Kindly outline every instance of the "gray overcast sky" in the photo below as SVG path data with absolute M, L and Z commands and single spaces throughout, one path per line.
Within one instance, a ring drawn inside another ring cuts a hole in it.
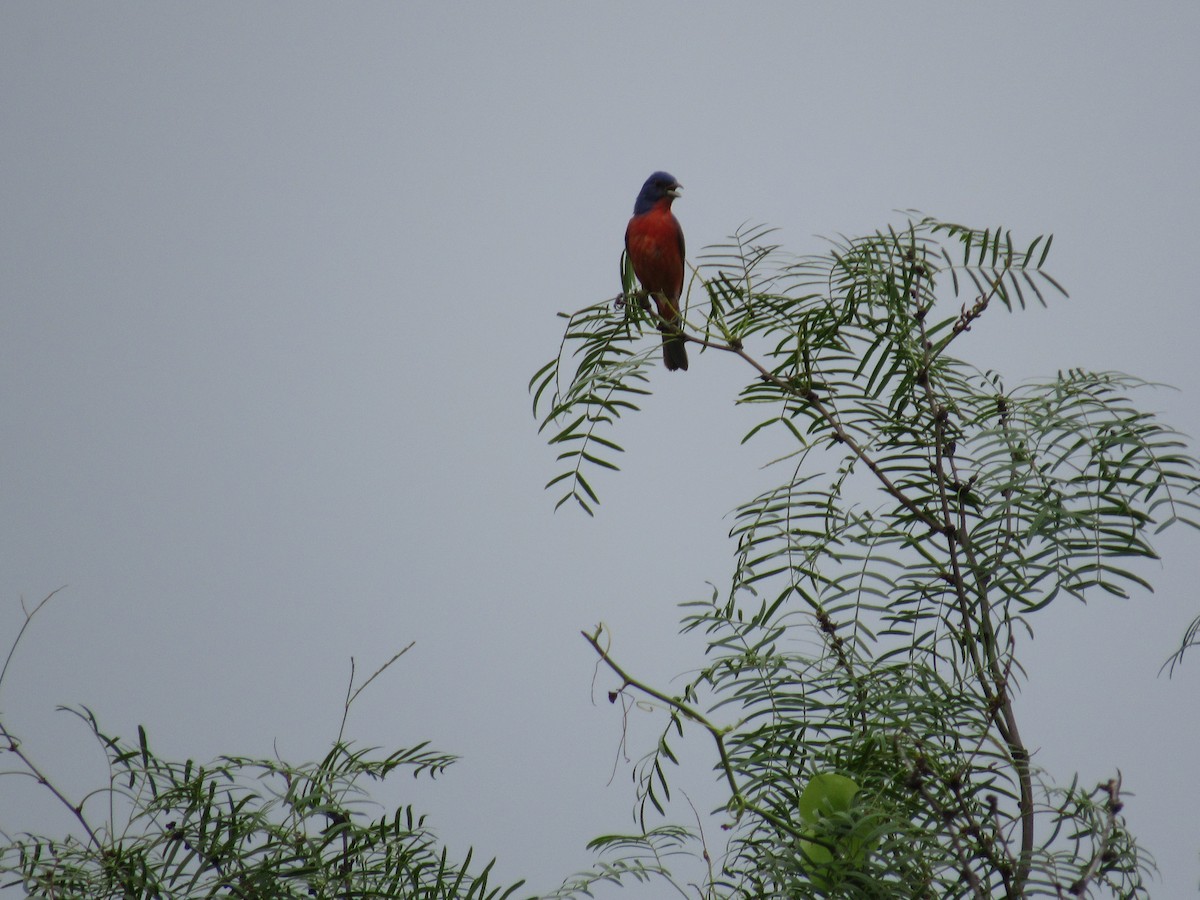
M 619 714 L 592 693 L 593 659 L 577 632 L 603 619 L 628 667 L 659 683 L 699 664 L 696 642 L 677 637 L 678 604 L 728 580 L 732 557 L 726 513 L 760 486 L 771 446 L 738 445 L 749 415 L 731 407 L 744 374 L 731 360 L 698 355 L 684 376 L 655 371 L 656 396 L 621 431 L 625 471 L 599 480 L 603 503 L 595 521 L 554 504 L 540 486 L 557 471 L 530 418 L 527 379 L 557 348 L 557 313 L 613 295 L 624 224 L 644 176 L 665 167 L 686 185 L 677 209 L 693 254 L 748 221 L 773 223 L 791 252 L 822 250 L 820 235 L 856 234 L 902 220 L 896 208 L 1056 237 L 1050 268 L 1072 297 L 1019 316 L 993 316 L 972 331 L 969 358 L 1019 379 L 1072 366 L 1123 370 L 1182 388 L 1141 397 L 1184 432 L 1198 436 L 1196 250 L 1200 3 L 527 4 L 4 3 L 0 13 L 0 646 L 20 626 L 20 604 L 67 585 L 24 644 L 1 699 L 9 723 L 72 792 L 104 777 L 100 755 L 55 704 L 87 703 L 110 729 L 128 736 L 143 722 L 160 752 L 204 759 L 221 752 L 316 757 L 336 734 L 351 655 L 368 672 L 411 640 L 416 648 L 358 702 L 349 730 L 361 742 L 391 746 L 427 739 L 466 758 L 431 788 L 413 788 L 451 848 L 500 855 L 499 872 L 541 890 L 589 862 L 586 839 L 631 826 L 628 767 L 607 784 L 619 746 Z M 1155 675 L 1199 607 L 1197 535 L 1177 531 L 1163 537 L 1154 595 L 1061 604 L 1036 620 L 1019 712 L 1037 761 L 1066 783 L 1076 769 L 1085 783 L 1124 772 L 1129 823 L 1163 869 L 1156 897 L 1193 896 L 1200 878 L 1200 782 L 1196 778 L 1200 653 L 1170 680 Z M 0 827 L 63 826 L 46 798 L 0 780 Z M 636 755 L 648 748 L 656 721 L 641 715 L 631 737 Z M 698 773 L 711 764 L 710 747 L 694 742 Z

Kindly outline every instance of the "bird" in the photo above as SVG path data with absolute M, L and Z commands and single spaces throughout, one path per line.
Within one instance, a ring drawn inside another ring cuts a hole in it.
M 626 253 L 636 275 L 643 288 L 654 300 L 663 323 L 658 326 L 663 333 L 663 359 L 668 371 L 688 369 L 686 343 L 677 330 L 682 321 L 679 306 L 684 280 L 685 241 L 681 226 L 670 209 L 682 186 L 673 176 L 663 171 L 655 171 L 644 183 L 636 199 L 633 216 L 629 221 L 625 235 Z

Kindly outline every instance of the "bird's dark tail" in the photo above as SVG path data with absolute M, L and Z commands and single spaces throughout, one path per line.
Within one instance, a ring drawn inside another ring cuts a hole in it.
M 686 351 L 686 342 L 680 335 L 663 333 L 663 357 L 666 368 L 671 371 L 688 369 L 688 359 Z

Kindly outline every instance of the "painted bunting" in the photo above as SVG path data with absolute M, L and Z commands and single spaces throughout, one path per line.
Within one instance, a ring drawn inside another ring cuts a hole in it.
M 688 363 L 685 340 L 668 326 L 678 327 L 682 322 L 679 306 L 684 280 L 685 243 L 682 228 L 670 209 L 682 186 L 668 173 L 658 170 L 646 180 L 637 198 L 625 235 L 626 252 L 635 273 L 643 288 L 655 301 L 659 315 L 667 325 L 661 325 L 664 362 L 668 370 L 687 370 Z

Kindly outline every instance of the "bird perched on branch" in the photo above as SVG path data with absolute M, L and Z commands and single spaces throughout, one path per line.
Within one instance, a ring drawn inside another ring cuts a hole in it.
M 677 333 L 682 321 L 679 304 L 684 282 L 685 241 L 681 227 L 670 208 L 682 187 L 674 177 L 662 170 L 652 174 L 643 185 L 635 203 L 634 214 L 627 226 L 625 237 L 626 253 L 635 273 L 643 288 L 654 300 L 663 323 L 658 326 L 663 333 L 663 357 L 667 370 L 688 369 L 686 341 Z

